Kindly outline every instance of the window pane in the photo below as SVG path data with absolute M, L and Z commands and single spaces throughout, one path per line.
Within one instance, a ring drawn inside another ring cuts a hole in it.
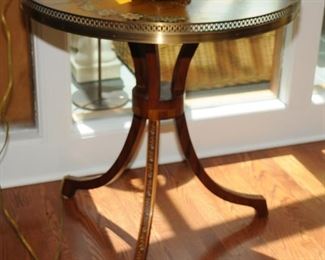
M 315 85 L 314 92 L 312 97 L 313 103 L 317 104 L 321 104 L 325 103 L 325 10 L 324 8 L 324 12 L 323 21 L 321 35 L 319 51 L 317 66 L 316 65 L 314 84 Z
M 241 102 L 246 99 L 242 94 L 247 93 L 251 95 L 245 95 L 247 100 L 258 99 L 269 99 L 277 96 L 281 55 L 284 38 L 284 30 L 279 30 L 250 37 L 232 40 L 226 40 L 215 42 L 201 43 L 191 63 L 186 83 L 187 101 L 191 107 L 211 106 L 216 105 L 215 97 L 230 95 L 241 95 L 240 98 L 235 98 L 234 102 Z M 130 109 L 131 90 L 135 83 L 133 74 L 134 70 L 130 52 L 126 43 L 102 40 L 102 81 L 104 85 L 103 91 L 108 94 L 117 90 L 121 92 L 121 100 L 127 96 L 129 101 L 117 106 L 120 112 L 122 108 Z M 98 39 L 87 38 L 79 36 L 70 36 L 72 70 L 74 85 L 73 101 L 76 105 L 76 96 L 83 92 L 87 92 L 89 88 L 96 89 L 98 76 Z M 159 50 L 161 66 L 161 81 L 166 82 L 171 81 L 174 65 L 181 45 L 160 45 Z M 73 110 L 85 115 L 93 114 L 93 112 L 82 111 L 78 108 Z M 110 109 L 105 112 L 101 111 L 101 114 L 113 113 L 117 110 Z M 200 102 L 201 98 L 205 98 L 205 102 Z M 124 83 L 117 86 L 118 81 Z M 106 68 L 110 63 L 110 69 Z M 211 102 L 207 101 L 207 97 Z
M 321 36 L 319 54 L 318 59 L 318 63 L 316 68 L 315 83 L 318 87 L 325 88 L 325 19 L 323 18 L 322 32 Z M 325 16 L 325 12 L 324 10 L 324 14 Z

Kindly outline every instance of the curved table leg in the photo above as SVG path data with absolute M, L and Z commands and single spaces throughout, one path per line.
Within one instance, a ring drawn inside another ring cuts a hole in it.
M 130 130 L 127 137 L 126 141 L 117 159 L 111 167 L 107 172 L 99 176 L 91 177 L 82 177 L 80 178 L 71 176 L 67 176 L 63 179 L 61 193 L 64 198 L 71 198 L 75 194 L 76 190 L 81 189 L 90 189 L 99 187 L 113 181 L 120 176 L 131 159 L 138 145 L 140 139 L 144 130 L 146 119 L 135 116 L 134 115 Z
M 219 197 L 227 201 L 234 203 L 253 207 L 256 211 L 258 217 L 267 217 L 268 213 L 266 201 L 263 196 L 257 195 L 252 195 L 241 193 L 236 192 L 225 188 L 214 182 L 208 175 L 199 161 L 191 141 L 186 121 L 185 114 L 175 119 L 176 121 L 176 126 L 179 138 L 183 152 L 188 162 L 193 170 L 195 174 L 206 188 Z
M 137 260 L 142 260 L 146 259 L 149 244 L 151 227 L 154 207 L 155 201 L 157 184 L 158 166 L 159 135 L 160 129 L 160 120 L 149 120 L 148 133 L 147 160 L 146 166 L 145 185 L 144 198 L 142 215 L 140 229 L 138 237 L 134 259 Z

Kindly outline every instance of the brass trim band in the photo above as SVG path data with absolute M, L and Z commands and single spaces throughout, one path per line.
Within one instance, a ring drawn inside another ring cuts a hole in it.
M 158 154 L 159 144 L 160 120 L 149 120 L 148 131 L 147 158 L 147 162 L 145 178 L 145 183 L 144 198 L 142 215 L 140 229 L 138 237 L 134 260 L 142 260 L 146 259 L 149 243 L 151 227 L 156 194 L 157 185 L 158 167 Z
M 299 10 L 299 4 L 295 3 L 285 8 L 274 12 L 259 16 L 251 17 L 244 19 L 229 21 L 201 23 L 177 22 L 161 22 L 157 21 L 153 22 L 139 21 L 119 21 L 107 19 L 103 19 L 83 16 L 71 13 L 68 13 L 50 8 L 30 0 L 22 0 L 23 5 L 30 13 L 34 19 L 58 29 L 91 36 L 137 42 L 158 43 L 179 43 L 204 41 L 213 40 L 219 38 L 229 38 L 250 35 L 277 28 L 286 24 L 292 20 L 297 14 Z

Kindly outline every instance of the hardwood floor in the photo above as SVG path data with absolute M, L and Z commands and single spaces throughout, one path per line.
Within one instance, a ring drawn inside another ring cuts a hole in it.
M 253 209 L 232 204 L 219 199 L 203 187 L 184 162 L 160 166 L 159 185 L 148 259 L 206 260 L 211 259 L 294 259 L 325 260 L 325 141 L 314 143 L 206 159 L 202 161 L 210 176 L 224 186 L 240 191 L 262 194 L 267 199 L 269 210 L 269 218 L 265 220 L 255 218 Z M 132 259 L 138 231 L 142 206 L 143 169 L 128 170 L 119 180 L 110 185 L 88 191 L 78 191 L 73 199 L 63 202 L 64 224 L 63 254 L 61 259 L 87 260 L 92 259 Z M 55 182 L 9 189 L 4 191 L 5 204 L 16 219 L 23 233 L 27 237 L 40 259 L 53 259 L 60 235 L 59 220 L 61 203 L 59 182 Z M 1 213 L 0 218 L 0 260 L 30 259 L 28 255 Z

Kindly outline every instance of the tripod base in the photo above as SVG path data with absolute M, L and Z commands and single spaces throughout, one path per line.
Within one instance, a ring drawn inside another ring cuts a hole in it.
M 160 79 L 160 73 L 158 49 L 156 45 L 143 44 L 137 43 L 129 43 L 130 50 L 134 61 L 137 84 L 133 91 L 133 96 L 132 100 L 133 108 L 133 119 L 127 139 L 117 159 L 110 169 L 105 173 L 99 176 L 82 178 L 78 178 L 69 176 L 65 177 L 62 186 L 62 196 L 65 198 L 71 198 L 78 189 L 89 189 L 99 187 L 106 184 L 117 178 L 124 170 L 127 164 L 134 155 L 139 143 L 140 138 L 145 128 L 146 121 L 148 121 L 147 157 L 145 175 L 145 184 L 143 206 L 141 221 L 137 243 L 134 256 L 134 260 L 145 260 L 147 257 L 150 239 L 150 234 L 156 194 L 157 182 L 160 126 L 160 120 L 173 119 L 176 124 L 176 130 L 183 154 L 194 173 L 200 181 L 211 193 L 225 200 L 236 204 L 248 206 L 254 208 L 258 217 L 264 218 L 268 216 L 268 211 L 266 201 L 263 196 L 236 192 L 220 185 L 213 179 L 209 176 L 200 162 L 192 143 L 183 109 L 184 105 L 183 101 L 184 97 L 186 77 L 190 62 L 194 54 L 198 44 L 184 44 L 181 49 L 177 59 L 170 85 L 161 84 Z

